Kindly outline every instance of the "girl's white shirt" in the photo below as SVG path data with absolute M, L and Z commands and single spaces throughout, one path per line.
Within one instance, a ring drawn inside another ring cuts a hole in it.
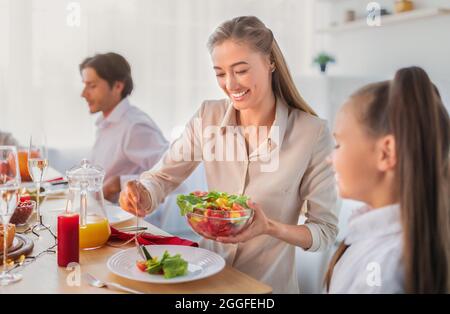
M 329 293 L 404 293 L 404 267 L 402 262 L 403 242 L 399 203 L 387 206 L 376 209 L 365 207 L 356 210 L 349 219 L 348 234 L 344 241 L 349 246 L 335 266 L 331 280 Z

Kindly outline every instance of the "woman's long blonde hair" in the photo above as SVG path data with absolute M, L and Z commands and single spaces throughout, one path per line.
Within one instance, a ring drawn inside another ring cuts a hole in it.
M 298 91 L 295 85 L 283 55 L 275 39 L 271 30 L 265 26 L 265 24 L 256 17 L 252 16 L 240 16 L 227 21 L 218 26 L 208 39 L 208 47 L 211 53 L 216 45 L 230 39 L 247 43 L 254 49 L 259 52 L 270 57 L 275 65 L 275 70 L 272 77 L 272 88 L 275 95 L 285 101 L 291 107 L 296 108 L 313 115 L 316 115 L 313 109 L 307 104 Z

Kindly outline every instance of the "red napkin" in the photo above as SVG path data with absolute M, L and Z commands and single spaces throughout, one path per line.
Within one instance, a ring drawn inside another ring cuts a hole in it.
M 185 239 L 180 238 L 175 236 L 161 236 L 155 235 L 145 232 L 138 236 L 138 242 L 143 245 L 176 245 L 191 246 L 198 247 L 198 243 Z M 127 233 L 119 231 L 111 226 L 111 235 L 109 240 L 119 240 L 126 241 L 132 239 L 134 236 L 134 234 Z

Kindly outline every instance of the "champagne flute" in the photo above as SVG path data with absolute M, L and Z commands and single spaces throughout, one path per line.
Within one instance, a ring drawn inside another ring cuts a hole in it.
M 28 152 L 28 168 L 32 179 L 36 186 L 36 205 L 37 221 L 33 228 L 33 231 L 40 231 L 48 228 L 49 227 L 43 224 L 42 214 L 40 210 L 40 192 L 41 186 L 46 170 L 48 166 L 48 155 L 46 142 L 46 138 L 44 134 L 37 135 L 39 136 L 31 135 Z
M 18 202 L 18 194 L 21 182 L 17 153 L 16 146 L 0 146 L 0 214 L 3 227 L 3 270 L 0 276 L 0 286 L 5 286 L 21 280 L 22 276 L 19 274 L 8 274 L 7 255 L 8 249 L 7 245 L 9 221 L 15 210 Z

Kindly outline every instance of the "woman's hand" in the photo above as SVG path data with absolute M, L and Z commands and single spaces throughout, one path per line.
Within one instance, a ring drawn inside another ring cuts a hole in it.
M 150 213 L 151 206 L 152 202 L 149 191 L 138 181 L 135 180 L 127 182 L 127 183 L 124 189 L 120 194 L 119 203 L 121 208 L 128 212 L 132 214 L 140 217 L 144 217 Z
M 257 204 L 249 200 L 247 201 L 247 205 L 254 210 L 254 215 L 252 220 L 249 226 L 243 231 L 236 236 L 224 237 L 217 237 L 215 240 L 219 242 L 226 243 L 236 243 L 245 242 L 251 239 L 260 235 L 267 234 L 269 229 L 270 223 L 269 219 L 265 215 L 264 213 Z

